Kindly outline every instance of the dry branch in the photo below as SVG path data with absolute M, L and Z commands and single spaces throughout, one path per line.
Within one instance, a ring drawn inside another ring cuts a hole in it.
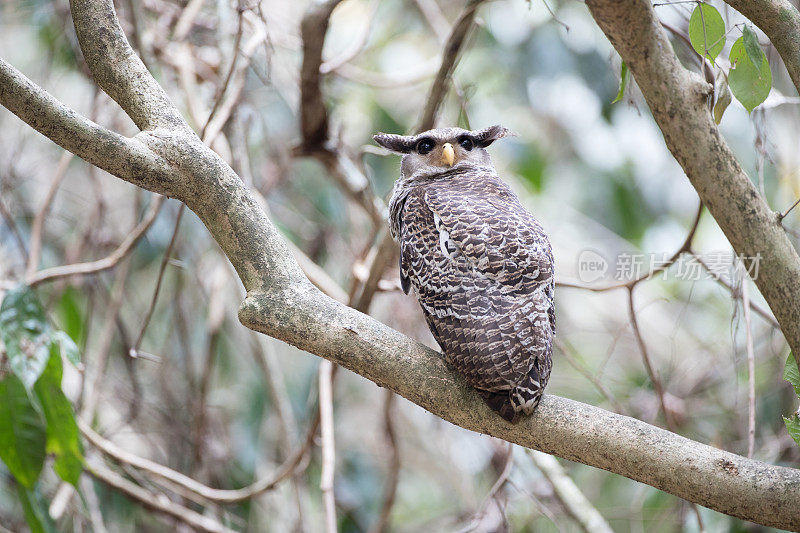
M 93 445 L 107 455 L 122 463 L 130 465 L 197 495 L 204 500 L 226 504 L 239 502 L 271 490 L 298 470 L 307 454 L 317 430 L 318 422 L 312 423 L 304 441 L 278 468 L 274 474 L 256 481 L 250 485 L 239 489 L 218 489 L 206 486 L 192 478 L 158 463 L 136 455 L 120 448 L 112 442 L 99 435 L 82 419 L 78 418 L 78 424 L 81 432 Z
M 141 503 L 144 506 L 172 517 L 198 530 L 210 533 L 235 533 L 230 529 L 210 518 L 169 500 L 165 496 L 158 497 L 147 490 L 119 475 L 96 461 L 88 461 L 87 469 L 93 477 L 116 489 Z
M 629 67 L 649 106 L 670 150 L 681 166 L 702 200 L 748 269 L 754 261 L 759 261 L 758 275 L 755 282 L 775 315 L 792 350 L 800 354 L 800 258 L 780 225 L 777 214 L 771 210 L 741 167 L 721 135 L 707 106 L 707 99 L 713 88 L 699 76 L 685 69 L 679 62 L 649 0 L 586 0 L 591 14 Z
M 477 9 L 484 0 L 470 0 L 454 25 L 445 45 L 439 70 L 430 90 L 418 131 L 426 131 L 434 127 L 439 108 L 449 87 L 448 82 L 458 62 L 459 55 L 473 23 Z
M 149 210 L 140 223 L 130 232 L 119 246 L 110 254 L 104 258 L 91 262 L 63 265 L 42 270 L 26 276 L 26 283 L 32 287 L 43 282 L 68 276 L 92 274 L 112 268 L 128 255 L 133 248 L 146 233 L 156 219 L 164 200 L 164 196 L 154 195 Z

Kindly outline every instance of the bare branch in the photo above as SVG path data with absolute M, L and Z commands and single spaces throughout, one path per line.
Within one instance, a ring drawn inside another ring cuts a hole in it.
M 70 0 L 70 6 L 75 28 L 84 57 L 98 85 L 119 104 L 141 130 L 153 130 L 157 128 L 176 130 L 184 130 L 189 128 L 163 89 L 148 72 L 145 66 L 130 46 L 121 28 L 112 4 L 101 0 Z
M 170 516 L 198 530 L 213 533 L 233 533 L 235 532 L 209 517 L 197 513 L 164 497 L 159 497 L 138 485 L 120 476 L 97 461 L 90 460 L 86 462 L 87 469 L 92 476 L 113 488 L 127 495 L 146 507 Z
M 800 353 L 800 258 L 777 220 L 777 215 L 769 208 L 739 164 L 718 129 L 707 107 L 707 98 L 712 88 L 696 74 L 685 69 L 677 58 L 648 0 L 587 0 L 587 5 L 596 21 L 630 68 L 664 136 L 667 145 L 739 256 L 743 257 L 747 267 L 759 260 L 759 274 L 755 282 L 775 315 L 789 344 L 794 351 Z
M 303 43 L 303 61 L 301 69 L 301 128 L 304 145 L 311 147 L 316 147 L 328 140 L 328 117 L 321 90 L 321 80 L 320 67 L 322 63 L 322 51 L 331 13 L 342 0 L 330 0 L 313 7 L 306 13 L 301 24 L 301 31 Z
M 138 334 L 133 344 L 130 348 L 129 352 L 132 357 L 136 357 L 140 346 L 147 328 L 149 324 L 156 305 L 166 268 L 168 263 L 179 232 L 180 222 L 186 205 L 182 204 L 178 210 L 171 238 L 162 258 L 160 265 L 156 283 L 151 300 Z
M 396 402 L 396 396 L 391 390 L 385 390 L 383 407 L 384 429 L 386 438 L 389 449 L 389 472 L 387 476 L 381 508 L 378 519 L 374 525 L 370 528 L 370 533 L 381 533 L 389 529 L 389 520 L 394 503 L 399 479 L 399 474 L 401 463 L 397 440 L 396 430 L 394 424 L 394 406 Z
M 750 315 L 750 304 L 748 280 L 746 273 L 742 272 L 741 281 L 742 287 L 742 306 L 745 324 L 746 342 L 746 348 L 748 367 L 748 450 L 747 457 L 752 458 L 755 445 L 755 425 L 756 421 L 755 404 L 755 361 L 752 330 Z
M 334 489 L 335 457 L 335 445 L 333 415 L 333 405 L 332 384 L 334 365 L 326 360 L 321 362 L 319 369 L 319 409 L 321 425 L 322 453 L 322 464 L 320 478 L 320 488 L 323 500 L 325 533 L 337 533 L 336 507 Z
M 43 282 L 68 276 L 92 274 L 112 268 L 118 264 L 120 260 L 127 256 L 133 248 L 146 233 L 156 219 L 165 198 L 154 193 L 148 212 L 142 220 L 126 237 L 123 241 L 110 255 L 97 261 L 59 266 L 46 269 L 36 272 L 26 278 L 26 283 L 31 286 L 35 286 Z
M 62 180 L 66 173 L 67 168 L 74 155 L 65 151 L 61 158 L 57 167 L 43 204 L 37 213 L 32 224 L 30 250 L 26 272 L 26 276 L 32 276 L 36 271 L 38 267 L 41 255 L 42 236 L 44 225 L 44 221 L 57 192 Z
M 220 503 L 234 503 L 248 499 L 273 489 L 281 482 L 289 477 L 296 471 L 306 455 L 311 445 L 318 426 L 318 422 L 312 423 L 305 441 L 280 465 L 275 473 L 267 478 L 260 479 L 248 486 L 240 489 L 228 490 L 211 488 L 187 476 L 155 462 L 138 456 L 122 449 L 98 434 L 82 419 L 78 418 L 78 425 L 84 436 L 97 448 L 107 455 L 120 462 L 128 464 L 196 494 L 205 500 Z
M 575 483 L 568 475 L 556 459 L 550 455 L 529 449 L 528 454 L 536 466 L 549 481 L 558 500 L 563 504 L 570 516 L 574 518 L 587 533 L 609 533 L 613 531 L 603 517 L 581 491 Z
M 458 62 L 459 56 L 467 36 L 472 26 L 477 8 L 485 0 L 469 0 L 453 27 L 443 50 L 442 58 L 439 70 L 430 90 L 418 131 L 426 131 L 434 127 L 439 108 L 445 96 L 448 86 L 447 84 Z
M 43 90 L 5 61 L 0 58 L 0 103 L 32 127 L 62 147 L 94 165 L 114 175 L 138 185 L 137 177 L 149 172 L 154 178 L 169 181 L 162 172 L 163 164 L 140 143 L 108 130 L 73 111 Z

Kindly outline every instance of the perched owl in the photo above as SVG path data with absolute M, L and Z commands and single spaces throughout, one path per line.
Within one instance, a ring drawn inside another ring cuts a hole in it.
M 550 377 L 552 345 L 555 328 L 553 258 L 550 244 L 539 223 L 521 204 L 517 196 L 497 175 L 486 149 L 493 141 L 506 135 L 508 131 L 499 125 L 475 131 L 453 128 L 436 129 L 412 136 L 379 133 L 373 137 L 377 144 L 402 155 L 400 179 L 395 184 L 390 202 L 390 229 L 401 248 L 400 270 L 402 287 L 406 293 L 413 286 L 431 332 L 443 350 L 446 360 L 476 388 L 489 406 L 507 420 L 516 424 L 521 414 L 532 414 Z

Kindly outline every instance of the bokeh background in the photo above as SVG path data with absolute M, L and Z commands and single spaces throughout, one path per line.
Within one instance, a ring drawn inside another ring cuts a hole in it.
M 550 392 L 668 427 L 632 328 L 626 288 L 597 293 L 568 285 L 604 286 L 620 281 L 616 267 L 626 254 L 641 257 L 644 270 L 680 249 L 698 212 L 698 197 L 668 150 L 633 80 L 618 103 L 620 60 L 580 1 L 506 0 L 481 4 L 437 124 L 478 128 L 499 123 L 516 133 L 489 148 L 498 170 L 551 235 L 557 266 L 557 346 Z M 299 444 L 314 416 L 319 358 L 243 328 L 235 316 L 244 291 L 233 270 L 200 221 L 188 210 L 181 219 L 153 314 L 139 346 L 145 357 L 128 356 L 145 318 L 175 226 L 179 203 L 168 199 L 151 228 L 129 256 L 108 272 L 43 284 L 38 290 L 52 320 L 79 342 L 87 369 L 107 355 L 107 365 L 97 382 L 93 427 L 119 446 L 220 488 L 238 488 L 273 471 Z M 747 454 L 748 380 L 745 340 L 748 327 L 754 339 L 756 398 L 755 458 L 796 467 L 800 456 L 780 417 L 796 410 L 791 386 L 781 378 L 788 349 L 754 284 L 748 294 L 759 310 L 746 321 L 742 309 L 742 281 L 730 259 L 731 248 L 707 211 L 700 218 L 691 248 L 704 262 L 721 265 L 716 273 L 674 266 L 635 287 L 634 312 L 674 427 L 683 436 L 740 454 Z M 361 278 L 378 229 L 317 160 L 297 155 L 299 116 L 300 21 L 310 2 L 267 0 L 241 4 L 263 27 L 265 35 L 254 48 L 235 111 L 214 147 L 265 200 L 273 221 L 289 239 L 347 292 Z M 324 90 L 333 144 L 359 168 L 378 197 L 386 200 L 399 171 L 399 158 L 372 145 L 374 132 L 410 133 L 416 129 L 450 29 L 464 5 L 452 0 L 344 0 L 333 13 L 324 50 Z M 401 468 L 389 525 L 393 531 L 492 531 L 505 525 L 514 531 L 579 531 L 578 525 L 528 453 L 516 447 L 508 482 L 486 502 L 503 466 L 503 444 L 454 426 L 399 398 L 390 412 Z M 113 251 L 148 210 L 152 196 L 73 157 L 0 108 L 0 291 L 23 280 L 33 224 L 62 165 L 66 168 L 45 219 L 41 268 L 97 259 Z M 225 83 L 234 48 L 256 33 L 246 22 L 239 41 L 238 5 L 224 0 L 204 2 L 184 42 L 175 41 L 175 27 L 187 5 L 179 0 L 121 0 L 117 7 L 130 41 L 198 132 Z M 137 128 L 91 81 L 79 50 L 65 0 L 0 2 L 0 55 L 75 110 L 112 129 L 133 136 Z M 340 369 L 335 383 L 336 499 L 341 531 L 369 531 L 380 513 L 393 450 L 386 433 L 385 392 L 359 376 Z M 771 98 L 750 115 L 735 101 L 722 118 L 721 131 L 773 210 L 786 211 L 800 194 L 800 118 L 793 88 L 778 57 L 761 33 L 775 80 Z M 583 465 L 560 461 L 562 467 L 615 531 L 698 531 L 697 517 L 685 502 L 645 485 Z M 229 528 L 252 531 L 320 531 L 322 521 L 319 447 L 313 447 L 305 469 L 273 490 L 240 504 L 209 508 Z M 175 526 L 100 483 L 88 482 L 85 500 L 74 498 L 58 523 L 64 531 L 92 531 L 91 509 L 99 509 L 108 531 L 171 531 Z M 434 347 L 415 300 L 399 291 L 397 267 L 393 260 L 370 310 L 377 319 Z M 13 532 L 26 527 L 11 477 L 0 464 L 0 525 Z M 756 531 L 752 525 L 701 508 L 706 531 Z M 661 19 L 685 34 L 692 3 L 657 6 Z M 82 372 L 67 367 L 63 387 L 79 409 L 85 393 Z M 588 249 L 606 262 L 605 276 L 589 279 L 578 262 Z M 674 47 L 689 68 L 699 68 L 686 44 L 674 34 Z M 796 243 L 800 220 L 794 211 L 783 221 Z M 718 3 L 729 29 L 744 19 Z M 51 498 L 59 484 L 52 471 L 41 491 Z

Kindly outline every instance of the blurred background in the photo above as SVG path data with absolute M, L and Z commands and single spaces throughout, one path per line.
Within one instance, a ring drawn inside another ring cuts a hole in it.
M 748 454 L 748 375 L 746 333 L 752 332 L 755 364 L 755 459 L 797 467 L 800 454 L 780 419 L 797 408 L 791 386 L 781 378 L 788 349 L 756 287 L 747 282 L 753 313 L 742 313 L 742 277 L 726 240 L 707 211 L 698 217 L 698 197 L 668 150 L 633 80 L 617 103 L 621 61 L 580 1 L 506 0 L 480 4 L 436 124 L 478 128 L 500 123 L 517 134 L 490 147 L 496 168 L 551 235 L 557 267 L 557 335 L 553 374 L 547 392 L 629 415 L 738 454 Z M 318 358 L 243 328 L 235 316 L 244 291 L 229 263 L 196 216 L 186 209 L 177 226 L 179 203 L 167 199 L 142 237 L 112 269 L 81 277 L 57 278 L 37 285 L 51 320 L 79 343 L 87 370 L 65 368 L 64 389 L 84 419 L 121 448 L 171 467 L 215 488 L 238 488 L 270 474 L 302 444 L 316 411 Z M 234 93 L 230 116 L 211 145 L 264 200 L 271 217 L 304 260 L 317 264 L 345 296 L 364 281 L 383 230 L 322 163 L 300 151 L 300 22 L 310 2 L 244 1 L 120 0 L 116 7 L 130 42 L 199 134 L 227 96 Z M 581 531 L 581 526 L 536 457 L 517 447 L 509 464 L 503 443 L 453 426 L 400 398 L 388 404 L 383 390 L 362 377 L 340 369 L 334 382 L 335 492 L 340 531 L 370 531 L 384 508 L 392 531 Z M 451 0 L 345 0 L 333 11 L 323 53 L 323 94 L 329 113 L 331 147 L 354 167 L 350 177 L 367 177 L 369 193 L 385 201 L 399 172 L 399 158 L 373 145 L 372 134 L 415 132 L 449 34 L 465 3 Z M 24 280 L 34 234 L 42 235 L 39 269 L 103 258 L 113 252 L 153 210 L 154 197 L 69 155 L 5 110 L 0 108 L 0 292 Z M 127 136 L 138 133 L 131 120 L 92 82 L 78 47 L 66 0 L 0 2 L 0 56 L 76 111 Z M 786 211 L 800 195 L 800 117 L 793 87 L 778 56 L 762 34 L 775 84 L 769 99 L 751 114 L 734 101 L 719 126 L 744 168 L 775 211 Z M 559 459 L 560 466 L 615 531 L 699 531 L 697 513 L 682 500 L 614 474 Z M 232 529 L 254 531 L 320 531 L 322 526 L 319 448 L 315 442 L 298 472 L 267 492 L 233 505 L 205 505 L 205 511 Z M 109 531 L 171 531 L 177 526 L 89 477 L 58 520 L 60 531 L 92 531 L 100 519 Z M 390 261 L 369 311 L 379 320 L 435 348 L 414 298 L 400 292 L 395 259 Z M 658 15 L 673 28 L 674 47 L 688 68 L 699 69 L 684 40 L 692 3 L 656 6 Z M 0 464 L 0 525 L 13 532 L 26 526 L 8 471 Z M 675 265 L 628 290 L 589 291 L 644 276 L 679 251 L 694 227 L 689 249 Z M 706 531 L 764 531 L 707 509 L 699 510 Z M 744 19 L 723 4 L 715 2 L 730 28 Z M 796 210 L 783 221 L 796 243 L 800 224 Z M 49 500 L 59 485 L 51 471 L 41 488 Z M 396 495 L 386 503 L 394 465 L 397 472 Z M 146 319 L 159 279 L 161 283 L 151 319 Z M 641 339 L 632 327 L 629 296 Z M 148 487 L 130 468 L 121 472 Z M 655 383 L 643 359 L 643 348 L 654 371 Z M 505 484 L 491 489 L 506 468 Z M 85 410 L 87 394 L 96 404 Z

